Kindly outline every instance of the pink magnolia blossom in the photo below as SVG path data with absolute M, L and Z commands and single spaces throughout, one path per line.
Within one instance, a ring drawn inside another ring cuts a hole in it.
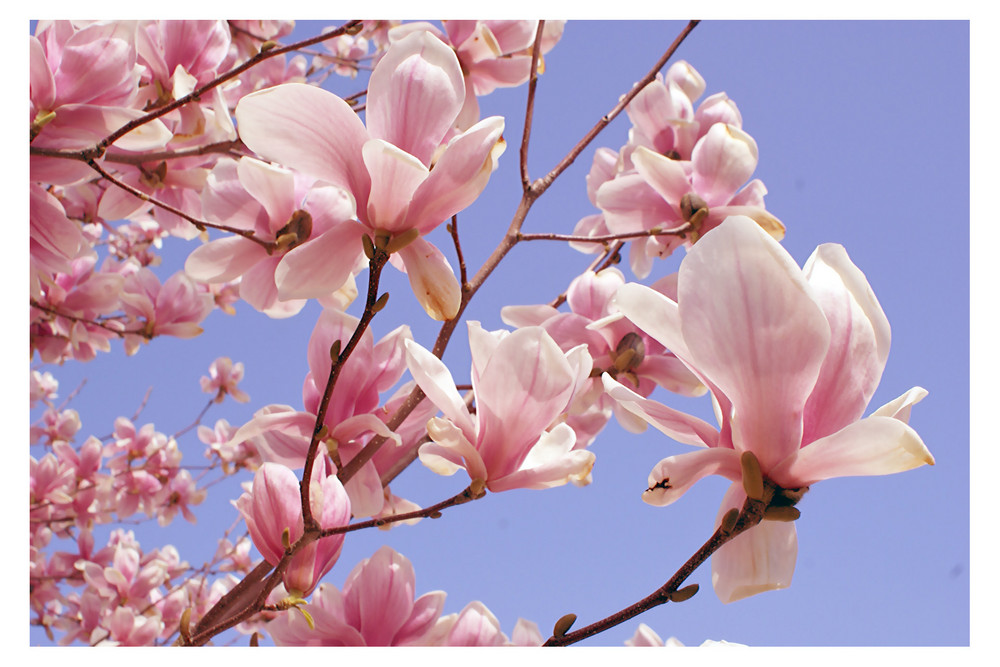
M 629 639 L 625 641 L 625 646 L 636 647 L 682 647 L 685 645 L 674 637 L 670 637 L 664 642 L 657 633 L 644 623 L 640 623 L 634 635 Z M 705 640 L 699 647 L 739 647 L 747 645 L 721 640 L 717 641 L 713 640 Z
M 396 237 L 416 229 L 422 236 L 473 202 L 484 188 L 502 150 L 503 118 L 488 117 L 441 146 L 461 109 L 465 93 L 461 69 L 453 51 L 429 33 L 418 32 L 392 45 L 373 71 L 369 82 L 366 110 L 367 129 L 350 106 L 332 93 L 304 84 L 287 84 L 253 93 L 242 100 L 235 110 L 243 142 L 260 155 L 349 191 L 357 203 L 357 217 L 369 234 Z M 417 299 L 431 316 L 442 321 L 456 316 L 462 293 L 452 270 L 441 251 L 421 237 L 393 254 L 393 261 L 406 272 Z
M 927 393 L 917 387 L 863 419 L 862 415 L 877 386 L 888 355 L 890 335 L 888 322 L 863 274 L 852 264 L 842 246 L 827 243 L 818 248 L 802 269 L 754 220 L 733 216 L 695 245 L 680 266 L 677 302 L 643 286 L 631 284 L 622 287 L 614 300 L 622 313 L 680 357 L 712 391 L 721 423 L 719 430 L 698 419 L 642 397 L 605 375 L 606 390 L 625 407 L 677 441 L 705 448 L 665 459 L 653 468 L 643 500 L 654 505 L 670 505 L 699 479 L 715 473 L 734 481 L 725 497 L 717 521 L 732 507 L 741 507 L 746 497 L 741 481 L 741 453 L 754 452 L 764 476 L 794 498 L 817 481 L 839 476 L 884 475 L 934 463 L 934 459 L 908 421 L 911 406 Z M 727 543 L 712 557 L 713 585 L 724 603 L 790 585 L 797 549 L 794 522 L 765 521 Z
M 758 179 L 742 187 L 756 167 L 758 156 L 756 141 L 736 126 L 717 123 L 695 144 L 690 162 L 670 159 L 643 146 L 636 148 L 631 157 L 635 169 L 603 184 L 597 192 L 597 202 L 603 212 L 608 231 L 616 234 L 643 231 L 658 227 L 669 230 L 690 220 L 695 227 L 695 234 L 643 238 L 633 242 L 630 259 L 633 270 L 640 278 L 649 274 L 653 257 L 666 257 L 682 244 L 690 246 L 692 241 L 712 230 L 728 216 L 742 215 L 751 217 L 779 241 L 784 236 L 784 226 L 764 208 L 763 199 L 766 189 Z M 700 209 L 708 209 L 703 219 L 694 215 Z
M 310 187 L 312 179 L 298 178 L 289 170 L 250 158 L 243 158 L 238 162 L 223 160 L 215 167 L 209 177 L 202 201 L 206 220 L 254 232 L 257 240 L 277 244 L 271 252 L 259 243 L 237 235 L 216 239 L 194 250 L 185 262 L 185 272 L 196 280 L 212 283 L 226 282 L 240 277 L 240 296 L 258 310 L 274 318 L 290 317 L 300 311 L 309 298 L 328 297 L 343 286 L 364 263 L 361 240 L 362 228 L 355 220 L 355 204 L 348 192 L 336 187 Z
M 536 20 L 444 20 L 444 33 L 428 22 L 412 22 L 395 27 L 389 31 L 389 39 L 397 42 L 413 32 L 424 31 L 429 32 L 453 48 L 461 66 L 465 84 L 465 98 L 463 107 L 456 121 L 458 131 L 464 131 L 479 120 L 480 114 L 477 97 L 485 95 L 500 87 L 515 87 L 528 81 L 531 71 L 531 55 L 538 24 Z M 539 74 L 544 71 L 544 56 L 560 41 L 566 21 L 545 21 L 538 65 Z
M 380 394 L 396 384 L 406 368 L 402 344 L 412 338 L 408 326 L 402 325 L 375 344 L 370 328 L 366 330 L 344 366 L 331 396 L 324 422 L 329 429 L 325 444 L 328 451 L 334 450 L 342 463 L 347 463 L 360 452 L 366 442 L 375 435 L 389 438 L 383 450 L 397 448 L 402 440 L 386 426 L 380 406 Z M 303 467 L 320 405 L 331 368 L 330 350 L 335 341 L 349 341 L 359 320 L 340 311 L 327 309 L 322 312 L 310 338 L 307 354 L 310 369 L 303 384 L 303 411 L 297 411 L 292 406 L 272 404 L 258 410 L 252 420 L 238 430 L 230 442 L 234 444 L 252 440 L 263 461 L 275 462 L 293 468 Z M 382 511 L 385 497 L 376 460 L 365 463 L 347 484 L 354 516 L 373 516 Z M 388 452 L 377 462 L 389 465 L 396 459 Z
M 312 646 L 404 646 L 425 645 L 439 620 L 446 594 L 442 591 L 434 591 L 415 598 L 415 574 L 409 559 L 384 545 L 373 556 L 362 561 L 349 573 L 341 591 L 328 584 L 322 584 L 305 609 L 312 617 L 316 627 L 312 630 L 301 614 L 289 610 L 265 626 L 277 645 Z
M 239 362 L 234 365 L 229 357 L 220 357 L 211 363 L 209 370 L 210 377 L 201 377 L 200 382 L 203 393 L 215 394 L 214 402 L 221 402 L 226 394 L 231 395 L 236 402 L 247 403 L 251 398 L 236 386 L 243 379 L 244 371 L 243 363 Z
M 619 312 L 612 305 L 613 296 L 626 280 L 617 268 L 608 268 L 596 273 L 589 270 L 573 280 L 566 292 L 570 312 L 562 312 L 549 305 L 521 306 L 506 306 L 501 311 L 504 322 L 514 326 L 542 326 L 565 352 L 582 343 L 586 344 L 594 364 L 588 381 L 578 394 L 566 420 L 576 433 L 576 450 L 588 446 L 608 421 L 614 411 L 620 424 L 629 431 L 640 432 L 646 428 L 646 422 L 637 418 L 605 394 L 600 375 L 605 372 L 624 379 L 641 395 L 648 396 L 657 385 L 683 395 L 700 396 L 708 390 L 687 367 L 657 341 L 625 319 L 611 316 Z M 675 274 L 659 282 L 654 288 L 671 296 L 676 296 Z
M 576 438 L 571 427 L 559 422 L 588 377 L 594 362 L 582 343 L 565 353 L 542 327 L 525 327 L 512 332 L 483 330 L 478 322 L 470 321 L 468 326 L 472 360 L 472 380 L 477 413 L 471 414 L 456 388 L 450 372 L 442 361 L 413 341 L 406 341 L 407 364 L 416 382 L 430 399 L 444 414 L 444 418 L 431 418 L 427 424 L 428 435 L 433 439 L 419 450 L 420 461 L 439 474 L 450 475 L 464 468 L 473 481 L 483 482 L 492 491 L 526 488 L 543 489 L 572 482 L 578 485 L 588 484 L 595 456 L 591 452 L 573 449 Z
M 299 479 L 291 469 L 276 463 L 264 463 L 255 474 L 252 489 L 237 500 L 236 506 L 246 521 L 254 544 L 270 565 L 277 565 L 285 553 L 285 544 L 292 545 L 304 534 Z M 309 595 L 322 577 L 332 568 L 339 556 L 345 537 L 341 534 L 320 539 L 309 544 L 294 556 L 283 577 L 284 585 L 291 594 L 300 597 Z M 322 528 L 331 528 L 348 524 L 351 516 L 350 500 L 331 466 L 319 460 L 314 466 L 310 490 L 310 506 L 314 516 Z
M 127 315 L 142 322 L 141 327 L 135 334 L 130 333 L 125 336 L 126 353 L 133 354 L 137 351 L 140 339 L 144 341 L 155 335 L 168 335 L 184 338 L 195 337 L 203 331 L 199 324 L 213 309 L 213 301 L 209 295 L 197 289 L 195 283 L 182 272 L 176 273 L 163 283 L 148 269 L 143 267 L 125 277 L 120 298 L 123 309 Z

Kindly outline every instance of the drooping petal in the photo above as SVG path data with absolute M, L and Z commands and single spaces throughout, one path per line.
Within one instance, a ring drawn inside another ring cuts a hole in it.
M 684 169 L 679 162 L 654 152 L 643 146 L 639 146 L 632 154 L 632 159 L 638 172 L 653 189 L 665 200 L 675 206 L 679 205 L 681 198 L 692 190 L 691 185 Z
M 651 471 L 648 478 L 649 487 L 642 495 L 643 501 L 653 506 L 666 506 L 677 500 L 697 481 L 709 475 L 717 474 L 734 481 L 742 480 L 740 460 L 740 455 L 733 449 L 714 447 L 669 457 L 660 461 Z
M 311 85 L 288 83 L 258 91 L 242 98 L 235 111 L 240 135 L 244 143 L 261 156 L 343 188 L 352 193 L 357 201 L 367 201 L 370 185 L 368 173 L 360 159 L 363 144 L 370 138 L 358 115 L 348 104 L 334 94 Z
M 370 135 L 395 145 L 429 166 L 432 155 L 451 126 L 462 107 L 465 95 L 465 88 L 460 66 L 454 51 L 429 32 L 422 31 L 411 34 L 392 44 L 373 71 L 368 86 L 366 117 Z
M 645 398 L 629 389 L 606 373 L 602 377 L 606 393 L 624 408 L 647 422 L 676 441 L 691 445 L 713 447 L 717 446 L 719 439 L 719 432 L 710 425 L 699 419 L 663 405 L 651 399 Z
M 733 217 L 695 244 L 680 267 L 678 282 L 679 311 L 683 336 L 691 356 L 685 359 L 702 372 L 731 401 L 734 409 L 733 440 L 737 450 L 753 450 L 765 471 L 797 449 L 801 442 L 802 412 L 819 373 L 830 339 L 829 323 L 814 299 L 800 269 L 785 250 L 749 218 Z
M 935 460 L 917 433 L 905 422 L 891 417 L 873 416 L 851 424 L 833 434 L 810 443 L 776 467 L 771 474 L 775 482 L 787 488 L 808 486 L 818 481 L 835 477 L 883 475 L 906 471 L 926 464 L 933 465 Z
M 253 439 L 264 462 L 275 462 L 292 469 L 303 466 L 316 419 L 315 415 L 294 410 L 290 405 L 268 405 L 256 412 L 252 420 L 237 430 L 223 447 L 230 447 Z
M 787 588 L 791 583 L 797 556 L 797 536 L 794 522 L 764 521 L 723 545 L 712 557 L 712 581 L 716 594 L 723 603 L 728 603 L 767 591 Z M 737 482 L 732 485 L 725 495 L 716 520 L 716 527 L 729 509 L 742 507 L 746 497 L 741 484 Z
M 436 320 L 443 321 L 451 319 L 457 315 L 461 302 L 461 288 L 448 261 L 437 247 L 422 238 L 418 238 L 397 253 L 403 262 L 414 294 L 429 316 Z

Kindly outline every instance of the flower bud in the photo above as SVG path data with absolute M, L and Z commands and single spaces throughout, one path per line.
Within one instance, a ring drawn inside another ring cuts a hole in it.
M 614 362 L 615 368 L 619 371 L 630 371 L 634 370 L 641 364 L 644 359 L 645 346 L 641 337 L 636 332 L 630 332 L 621 338 L 615 349 L 615 357 Z

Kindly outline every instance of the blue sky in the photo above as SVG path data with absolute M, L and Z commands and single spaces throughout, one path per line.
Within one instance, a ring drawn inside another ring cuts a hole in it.
M 739 105 L 745 130 L 757 141 L 768 209 L 787 225 L 785 247 L 801 265 L 818 243 L 840 242 L 868 278 L 892 326 L 892 349 L 870 411 L 918 384 L 931 392 L 911 418 L 938 464 L 891 477 L 830 480 L 815 486 L 800 504 L 799 557 L 792 587 L 723 606 L 714 596 L 707 565 L 691 576 L 703 591 L 683 605 L 665 605 L 585 643 L 620 646 L 642 622 L 689 645 L 713 638 L 756 645 L 963 645 L 969 643 L 969 491 L 970 487 L 969 382 L 969 24 L 965 22 L 744 22 L 703 21 L 678 51 L 707 81 L 706 95 L 724 90 Z M 707 537 L 727 482 L 719 477 L 702 481 L 670 508 L 647 507 L 640 498 L 649 471 L 662 457 L 688 450 L 655 431 L 636 437 L 611 424 L 591 448 L 597 458 L 590 487 L 497 493 L 411 527 L 351 534 L 328 581 L 339 586 L 353 565 L 387 543 L 414 562 L 418 594 L 440 588 L 448 593 L 445 612 L 455 612 L 477 598 L 496 614 L 508 636 L 519 616 L 536 622 L 545 634 L 563 613 L 577 613 L 580 627 L 618 610 L 659 587 Z M 82 436 L 107 434 L 118 414 L 132 415 L 149 385 L 154 389 L 137 425 L 150 422 L 167 434 L 187 426 L 206 403 L 197 382 L 218 355 L 244 362 L 250 403 L 214 406 L 203 423 L 245 423 L 256 409 L 273 402 L 300 406 L 306 344 L 319 310 L 314 303 L 293 320 L 273 321 L 238 303 L 236 318 L 213 312 L 197 340 L 158 339 L 129 359 L 119 349 L 90 363 L 53 368 L 63 398 L 85 378 L 86 384 L 71 405 L 83 419 Z M 655 61 L 685 23 L 572 21 L 550 55 L 538 86 L 529 165 L 533 179 L 546 173 Z M 558 243 L 522 244 L 507 257 L 464 315 L 490 329 L 501 328 L 500 306 L 547 302 L 593 259 Z M 482 115 L 505 115 L 508 148 L 483 197 L 458 217 L 467 264 L 473 273 L 504 234 L 520 195 L 517 161 L 526 87 L 481 97 Z M 580 218 L 596 212 L 587 200 L 584 181 L 595 147 L 624 145 L 629 124 L 623 113 L 533 207 L 523 231 L 569 233 Z M 145 549 L 170 540 L 195 567 L 214 553 L 216 537 L 238 517 L 228 501 L 239 493 L 236 483 L 213 486 L 195 528 L 179 519 L 162 535 L 156 525 L 134 527 Z M 373 326 L 377 339 L 401 323 L 410 323 L 415 339 L 429 348 L 438 328 L 420 309 L 398 271 L 385 274 L 392 298 Z M 462 490 L 466 477 L 440 478 L 416 463 L 393 484 L 393 492 L 426 506 Z M 445 357 L 459 383 L 468 377 L 468 346 L 461 326 Z M 181 266 L 189 245 L 170 239 L 164 251 L 163 278 Z M 186 462 L 201 464 L 203 447 L 193 431 L 179 440 Z M 711 419 L 707 400 L 683 401 L 662 392 L 658 398 Z M 683 251 L 655 266 L 652 279 L 676 270 Z M 331 87 L 346 96 L 364 85 L 338 78 Z M 303 37 L 332 22 L 298 25 Z

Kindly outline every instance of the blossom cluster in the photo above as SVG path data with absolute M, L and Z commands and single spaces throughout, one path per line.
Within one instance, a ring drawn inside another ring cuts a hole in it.
M 59 385 L 52 373 L 32 369 L 30 397 L 42 412 L 31 428 L 31 510 L 31 605 L 34 622 L 67 643 L 143 645 L 208 641 L 217 632 L 265 633 L 278 645 L 540 645 L 546 641 L 535 623 L 519 618 L 509 637 L 482 601 L 445 615 L 443 590 L 417 595 L 411 561 L 387 545 L 354 567 L 339 589 L 327 581 L 353 528 L 412 524 L 441 513 L 394 495 L 389 483 L 414 461 L 446 477 L 463 470 L 470 485 L 452 504 L 510 490 L 589 485 L 598 458 L 590 448 L 613 418 L 630 433 L 651 426 L 697 451 L 665 457 L 647 476 L 643 501 L 668 506 L 700 479 L 715 474 L 731 480 L 714 526 L 728 538 L 712 558 L 714 590 L 723 603 L 790 585 L 796 559 L 795 504 L 813 484 L 836 476 L 891 474 L 935 462 L 908 417 L 927 392 L 918 386 L 865 417 L 889 355 L 889 323 L 864 275 L 839 244 L 821 245 L 801 269 L 779 243 L 786 228 L 764 205 L 765 186 L 753 177 L 759 153 L 735 103 L 722 92 L 701 99 L 707 85 L 692 65 L 680 60 L 628 99 L 629 139 L 619 150 L 597 149 L 587 181 L 587 195 L 600 212 L 575 223 L 572 246 L 602 256 L 553 303 L 503 307 L 504 330 L 457 320 L 482 280 L 459 273 L 427 235 L 473 203 L 486 188 L 506 148 L 504 117 L 481 117 L 478 97 L 539 75 L 565 28 L 563 21 L 353 22 L 323 42 L 323 53 L 267 56 L 292 29 L 291 21 L 40 22 L 31 40 L 30 351 L 41 363 L 87 362 L 119 340 L 128 356 L 158 336 L 195 337 L 214 308 L 232 314 L 239 300 L 271 318 L 301 317 L 311 299 L 322 307 L 306 344 L 301 403 L 262 405 L 244 424 L 194 422 L 211 471 L 240 477 L 244 493 L 231 500 L 245 535 L 222 538 L 212 562 L 194 569 L 170 546 L 144 551 L 132 534 L 116 528 L 103 548 L 95 548 L 95 526 L 145 517 L 164 526 L 206 500 L 208 484 L 183 466 L 177 438 L 119 416 L 109 437 L 86 436 L 77 411 L 55 404 Z M 434 346 L 423 346 L 405 324 L 377 337 L 371 325 L 387 302 L 377 288 L 386 264 L 404 273 L 426 316 L 444 323 Z M 240 387 L 245 365 L 220 356 L 200 383 L 209 405 L 251 399 Z M 659 402 L 653 393 L 712 399 L 718 426 Z M 472 368 L 458 378 L 441 358 L 453 331 L 467 336 Z M 184 269 L 163 280 L 154 272 L 166 243 L 188 243 Z M 370 70 L 365 93 L 343 98 L 316 85 L 333 74 L 351 80 Z M 760 509 L 759 523 L 735 535 L 733 510 Z M 686 252 L 676 273 L 654 275 L 655 264 L 683 246 Z M 664 645 L 653 630 L 640 625 L 629 645 Z M 362 317 L 345 312 L 361 295 L 356 279 L 368 272 Z M 642 285 L 611 264 L 627 242 L 630 271 Z M 253 580 L 257 568 L 275 568 L 276 577 Z

